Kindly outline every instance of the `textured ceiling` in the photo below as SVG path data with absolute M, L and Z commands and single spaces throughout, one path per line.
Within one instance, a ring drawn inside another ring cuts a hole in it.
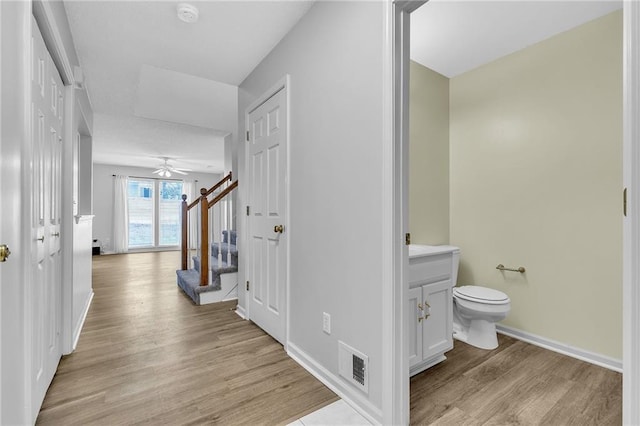
M 199 9 L 199 21 L 192 25 L 178 20 L 176 13 L 177 1 L 71 1 L 64 2 L 75 45 L 85 77 L 85 83 L 96 116 L 94 132 L 94 161 L 99 163 L 130 165 L 133 152 L 138 166 L 154 167 L 158 164 L 157 155 L 176 158 L 175 165 L 205 172 L 220 172 L 223 159 L 223 135 L 237 130 L 237 86 L 312 6 L 313 1 L 224 1 L 190 2 Z
M 450 78 L 509 54 L 616 10 L 622 7 L 622 1 L 618 0 L 527 1 L 517 0 L 490 1 L 482 0 L 464 1 L 452 0 L 431 0 L 411 14 L 411 59 Z

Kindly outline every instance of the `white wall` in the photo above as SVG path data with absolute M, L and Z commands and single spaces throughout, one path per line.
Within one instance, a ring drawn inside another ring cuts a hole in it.
M 383 134 L 383 78 L 384 2 L 317 2 L 297 25 L 245 80 L 239 87 L 239 135 L 245 134 L 245 113 L 248 106 L 286 74 L 290 74 L 290 226 L 287 234 L 290 239 L 290 319 L 289 349 L 296 348 L 305 361 L 330 380 L 335 380 L 361 408 L 378 421 L 382 421 L 382 325 L 383 264 L 392 260 L 382 258 L 383 230 L 391 225 L 384 223 L 381 189 L 385 177 L 383 173 Z M 338 340 L 343 341 L 369 356 L 369 395 L 365 394 L 338 378 Z M 244 174 L 245 143 L 239 143 L 240 182 L 239 207 L 243 212 L 247 198 Z M 332 317 L 332 334 L 328 335 L 322 331 L 323 311 Z M 240 304 L 245 305 L 245 295 L 240 291 Z
M 108 252 L 112 251 L 113 219 L 113 174 L 122 175 L 153 178 L 158 176 L 151 173 L 154 169 L 121 166 L 100 164 L 94 164 L 93 172 L 94 180 L 94 202 L 93 209 L 95 216 L 93 224 L 93 238 L 99 239 L 103 246 L 103 250 Z M 219 181 L 222 175 L 216 174 L 197 173 L 191 172 L 186 176 L 183 177 L 187 180 L 198 180 L 197 188 L 205 187 L 209 188 Z M 194 200 L 186 200 L 190 202 Z
M 92 141 L 90 137 L 91 129 L 88 123 L 92 123 L 92 112 L 82 101 L 84 91 L 67 86 L 66 91 L 65 113 L 70 119 L 66 121 L 63 156 L 62 195 L 63 202 L 62 241 L 64 251 L 62 272 L 63 286 L 63 333 L 62 350 L 64 354 L 71 353 L 74 349 L 83 325 L 84 319 L 93 295 L 91 254 L 92 246 L 91 190 L 92 180 L 91 172 L 92 162 Z M 81 142 L 77 144 L 77 139 L 80 134 Z M 76 177 L 75 169 L 79 172 Z

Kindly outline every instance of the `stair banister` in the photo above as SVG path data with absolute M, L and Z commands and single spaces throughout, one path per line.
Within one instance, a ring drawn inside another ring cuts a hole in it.
M 207 196 L 214 192 L 217 189 L 224 185 L 227 181 L 231 181 L 232 179 L 232 172 L 229 172 L 226 176 L 221 179 L 218 183 L 213 186 L 208 190 L 206 190 L 205 196 Z
M 181 205 L 182 211 L 182 220 L 181 239 L 182 243 L 181 252 L 181 258 L 182 262 L 181 269 L 184 270 L 188 269 L 188 250 L 189 246 L 188 237 L 188 214 L 187 195 L 182 193 L 182 201 Z
M 182 248 L 181 252 L 182 262 L 182 270 L 187 270 L 189 265 L 188 257 L 189 249 L 189 212 L 200 204 L 200 209 L 193 211 L 200 214 L 197 220 L 200 226 L 200 232 L 196 234 L 199 239 L 196 244 L 199 248 L 200 267 L 199 280 L 200 287 L 209 285 L 210 239 L 210 230 L 214 230 L 215 226 L 213 221 L 215 214 L 210 215 L 209 210 L 231 193 L 234 189 L 238 187 L 238 181 L 228 184 L 232 177 L 232 172 L 222 178 L 219 182 L 209 189 L 203 188 L 200 191 L 200 196 L 187 205 L 187 196 L 182 194 Z M 217 205 L 221 231 L 223 226 L 225 227 L 228 234 L 227 263 L 231 257 L 231 249 L 230 251 L 231 240 L 230 225 L 232 221 L 232 206 L 229 200 L 225 200 L 225 206 Z M 223 186 L 225 186 L 210 202 L 208 196 Z M 219 249 L 218 262 L 218 266 L 221 266 L 222 254 L 222 250 Z M 217 246 L 222 247 L 222 243 Z M 223 225 L 223 218 L 225 225 Z
M 206 188 L 201 188 L 201 200 L 200 204 L 201 208 L 200 247 L 200 285 L 204 286 L 208 285 L 209 277 L 209 217 L 208 219 L 209 204 L 207 198 L 207 194 L 208 192 Z
M 190 221 L 189 216 L 189 212 L 194 208 L 200 203 L 200 197 L 196 198 L 194 201 L 187 205 L 187 195 L 183 193 L 182 198 L 182 245 L 181 249 L 182 265 L 182 270 L 188 269 L 188 261 L 190 241 L 189 232 L 189 225 Z

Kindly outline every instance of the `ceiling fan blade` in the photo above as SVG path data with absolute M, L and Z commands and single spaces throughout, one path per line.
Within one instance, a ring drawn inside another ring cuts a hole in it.
M 179 174 L 186 175 L 189 173 L 186 173 L 178 169 L 174 169 L 171 171 Z
M 158 169 L 152 172 L 152 173 L 156 174 L 160 173 L 165 169 Z
M 179 171 L 183 171 L 187 172 L 192 171 L 192 169 L 180 168 L 173 168 L 171 169 Z

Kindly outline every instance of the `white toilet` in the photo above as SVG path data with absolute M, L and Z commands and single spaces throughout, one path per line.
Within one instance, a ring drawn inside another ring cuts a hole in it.
M 454 338 L 481 349 L 496 349 L 498 345 L 495 323 L 504 319 L 510 311 L 510 299 L 506 294 L 497 290 L 479 286 L 462 286 L 453 288 L 453 326 Z M 457 278 L 457 268 L 459 260 L 459 250 L 454 256 L 454 277 Z

